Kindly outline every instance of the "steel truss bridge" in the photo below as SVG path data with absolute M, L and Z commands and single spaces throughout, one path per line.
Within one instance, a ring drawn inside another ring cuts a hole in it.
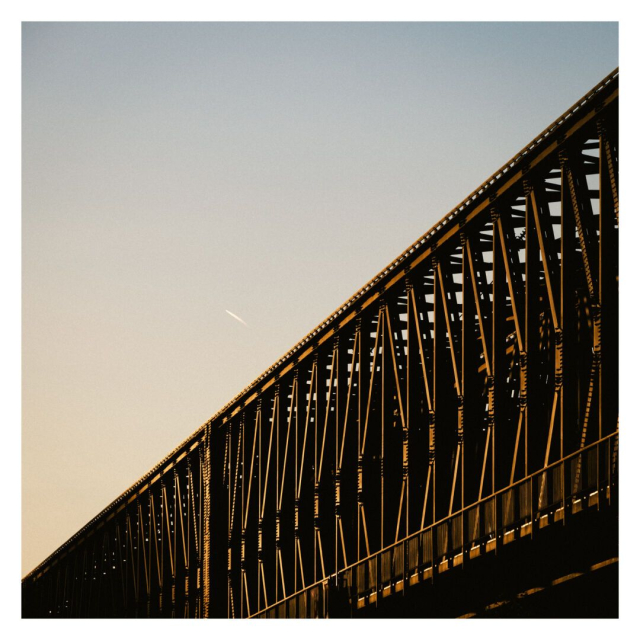
M 607 616 L 617 612 L 618 343 L 618 74 L 617 69 L 162 461 L 23 579 L 23 617 L 268 617 L 496 615 L 514 613 L 572 615 L 571 607 L 559 613 L 552 603 L 563 601 L 562 588 L 574 585 L 608 603 Z M 606 585 L 596 579 L 614 567 L 616 574 Z M 536 598 L 541 608 L 521 609 Z

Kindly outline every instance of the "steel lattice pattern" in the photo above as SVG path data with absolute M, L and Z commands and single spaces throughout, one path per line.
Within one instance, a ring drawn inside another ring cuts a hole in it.
M 577 509 L 611 504 L 617 475 L 618 311 L 617 70 L 509 163 L 148 474 L 23 580 L 24 616 L 146 616 L 313 617 L 326 615 L 330 589 L 353 608 L 369 606 L 389 591 L 403 589 L 538 529 L 549 519 L 564 519 Z

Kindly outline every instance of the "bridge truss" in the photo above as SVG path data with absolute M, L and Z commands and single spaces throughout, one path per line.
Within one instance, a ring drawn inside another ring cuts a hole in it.
M 380 603 L 384 597 L 486 555 L 586 509 L 615 508 L 618 459 L 618 75 L 616 70 L 187 440 L 23 579 L 23 616 L 314 617 L 328 615 L 333 593 L 343 615 Z

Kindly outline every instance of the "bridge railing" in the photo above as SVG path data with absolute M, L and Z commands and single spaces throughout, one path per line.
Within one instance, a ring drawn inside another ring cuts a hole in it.
M 327 617 L 334 602 L 340 607 L 360 608 L 459 565 L 485 553 L 497 552 L 498 548 L 586 509 L 610 506 L 615 497 L 618 457 L 618 431 L 609 435 L 573 453 L 397 542 L 255 613 L 252 617 L 265 618 L 310 618 Z

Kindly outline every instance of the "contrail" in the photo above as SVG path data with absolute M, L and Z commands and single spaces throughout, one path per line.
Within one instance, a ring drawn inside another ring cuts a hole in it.
M 226 312 L 231 316 L 240 322 L 244 325 L 248 327 L 247 323 L 238 316 L 230 311 L 225 309 Z

